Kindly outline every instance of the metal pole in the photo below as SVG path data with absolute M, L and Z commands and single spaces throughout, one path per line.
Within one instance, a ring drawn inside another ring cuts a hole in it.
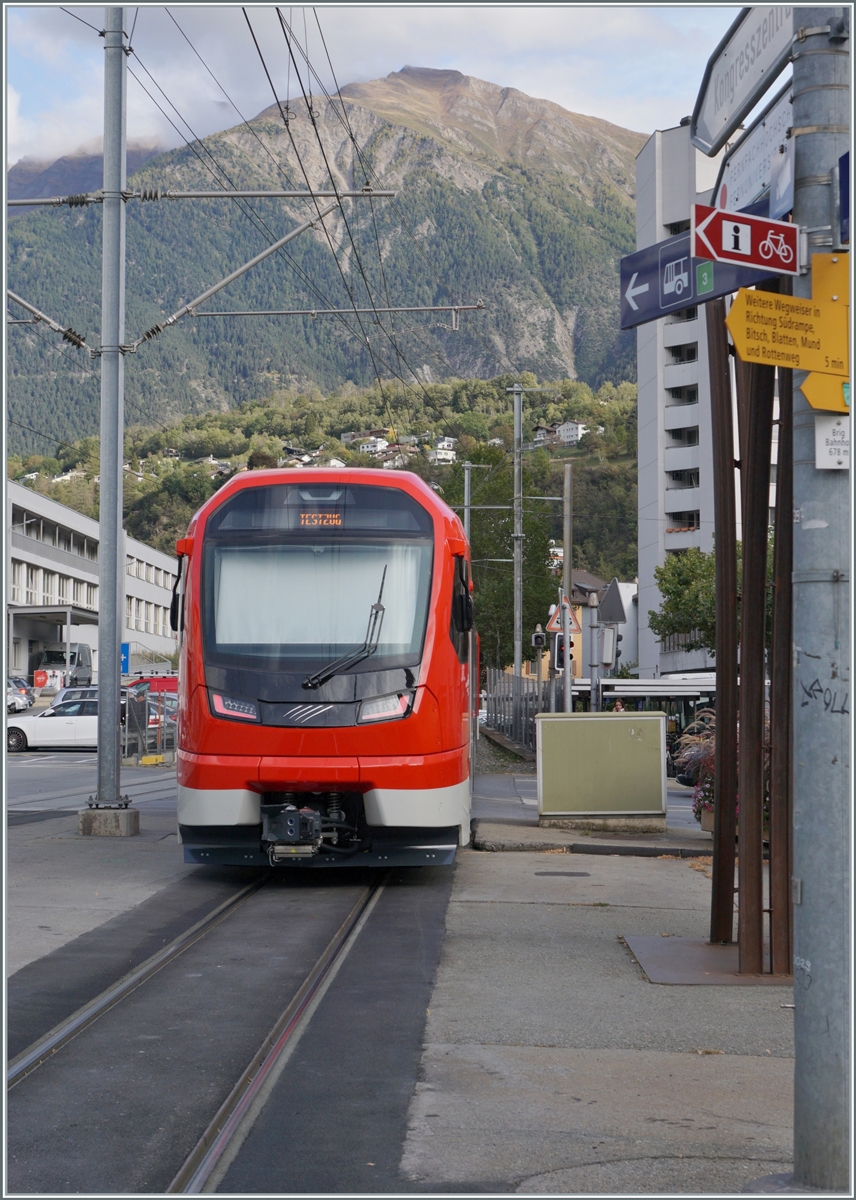
M 106 806 L 120 803 L 120 658 L 122 599 L 124 572 L 118 558 L 122 542 L 122 493 L 124 366 L 122 347 L 125 333 L 125 215 L 123 193 L 126 183 L 126 66 L 124 49 L 123 8 L 106 8 L 105 15 L 104 149 L 101 366 L 99 582 L 98 775 L 96 802 Z
M 718 299 L 705 304 L 710 372 L 714 493 L 716 625 L 715 642 L 716 678 L 716 723 L 714 793 L 714 825 L 710 939 L 712 943 L 731 943 L 733 939 L 737 769 L 736 757 L 738 709 L 737 626 L 736 511 L 732 401 L 724 299 Z
M 591 642 L 590 657 L 590 712 L 600 712 L 598 645 L 599 622 L 598 597 L 596 591 L 591 591 L 588 597 Z
M 849 792 L 851 716 L 845 694 L 850 692 L 850 533 L 849 472 L 815 468 L 815 414 L 798 391 L 806 377 L 795 371 L 794 388 L 793 705 L 795 1057 L 794 1183 L 824 1190 L 849 1189 L 850 1011 L 850 815 Z M 848 8 L 794 8 L 795 34 L 802 27 L 804 40 L 794 46 L 792 121 L 796 143 L 794 221 L 808 231 L 809 254 L 831 248 L 832 170 L 850 142 L 849 45 L 840 28 L 848 19 Z M 811 275 L 795 278 L 794 294 L 811 296 Z
M 567 596 L 563 587 L 561 599 L 561 616 L 563 645 L 563 711 L 570 714 L 573 710 L 572 703 L 573 694 L 572 687 L 572 665 L 570 647 L 570 607 Z
M 564 465 L 563 494 L 563 590 L 570 604 L 572 596 L 572 564 L 573 542 L 573 466 L 570 462 Z
M 464 475 L 464 529 L 468 542 L 470 539 L 470 517 L 471 495 L 471 474 L 472 464 L 468 461 L 463 463 Z
M 779 412 L 773 579 L 773 619 L 770 662 L 771 728 L 770 773 L 770 848 L 771 970 L 773 974 L 791 974 L 792 899 L 790 886 L 791 864 L 791 717 L 792 595 L 791 580 L 793 549 L 793 385 L 791 368 L 778 368 Z
M 563 588 L 564 598 L 562 620 L 564 643 L 564 711 L 570 714 L 573 710 L 573 687 L 569 608 L 572 597 L 573 518 L 573 464 L 565 463 L 563 476 Z
M 543 647 L 535 647 L 536 653 L 537 683 L 537 692 L 536 713 L 542 712 L 542 685 Z M 541 624 L 536 624 L 536 632 L 541 633 L 542 629 Z
M 513 618 L 514 622 L 513 631 L 514 660 L 513 665 L 513 725 L 516 740 L 521 740 L 520 729 L 520 702 L 522 666 L 523 608 L 523 511 L 522 488 L 522 399 L 523 389 L 520 384 L 514 384 L 513 391 L 513 484 L 514 489 L 513 504 L 514 529 L 513 534 Z

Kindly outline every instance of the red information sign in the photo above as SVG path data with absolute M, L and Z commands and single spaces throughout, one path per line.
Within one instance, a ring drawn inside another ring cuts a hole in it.
M 697 204 L 693 208 L 692 256 L 754 268 L 769 269 L 771 273 L 799 274 L 799 227 L 794 224 L 727 211 Z

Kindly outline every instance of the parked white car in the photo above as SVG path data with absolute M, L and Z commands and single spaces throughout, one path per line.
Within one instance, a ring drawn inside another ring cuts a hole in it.
M 28 699 L 15 688 L 11 684 L 7 684 L 7 713 L 15 713 L 26 710 L 29 706 Z
M 97 747 L 97 700 L 92 699 L 86 700 L 81 699 L 61 703 L 36 714 L 10 716 L 7 723 L 7 748 L 10 753 L 16 753 L 31 748 L 60 747 Z

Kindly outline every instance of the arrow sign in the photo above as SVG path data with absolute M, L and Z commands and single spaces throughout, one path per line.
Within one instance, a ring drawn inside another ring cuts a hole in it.
M 793 368 L 835 376 L 849 377 L 848 308 L 840 301 L 819 301 L 770 293 L 740 289 L 726 319 L 738 356 L 744 361 Z
M 690 124 L 690 140 L 709 157 L 716 154 L 790 61 L 795 21 L 791 6 L 744 7 L 708 61 Z
M 635 302 L 635 297 L 649 291 L 649 282 L 636 286 L 636 281 L 638 277 L 638 273 L 634 273 L 624 294 L 626 299 L 634 312 L 639 312 L 639 307 Z
M 735 292 L 741 287 L 750 287 L 773 274 L 769 268 L 759 270 L 690 256 L 690 233 L 683 233 L 620 259 L 620 291 L 621 329 L 629 329 L 665 316 L 672 311 L 682 309 Z
M 693 206 L 692 244 L 694 256 L 719 262 L 765 269 L 769 273 L 799 275 L 799 227 L 790 223 L 752 216 L 746 213 L 733 213 L 697 204 Z

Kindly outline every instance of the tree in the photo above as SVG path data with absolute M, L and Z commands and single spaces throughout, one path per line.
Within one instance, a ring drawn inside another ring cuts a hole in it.
M 672 634 L 692 635 L 681 647 L 686 651 L 704 649 L 715 655 L 716 617 L 715 584 L 715 551 L 706 554 L 695 547 L 668 555 L 665 564 L 655 569 L 654 576 L 664 601 L 659 611 L 649 610 L 649 626 L 661 640 Z M 773 529 L 769 529 L 767 552 L 767 584 L 765 606 L 765 645 L 770 648 L 772 631 L 772 580 L 774 549 Z M 739 630 L 742 581 L 742 543 L 737 542 L 737 590 L 736 619 Z
M 659 611 L 649 610 L 649 626 L 660 640 L 674 634 L 688 635 L 688 639 L 682 648 L 688 651 L 702 648 L 714 654 L 716 631 L 715 577 L 715 553 L 705 553 L 697 548 L 689 548 L 678 553 L 667 554 L 665 563 L 653 572 L 663 600 Z

